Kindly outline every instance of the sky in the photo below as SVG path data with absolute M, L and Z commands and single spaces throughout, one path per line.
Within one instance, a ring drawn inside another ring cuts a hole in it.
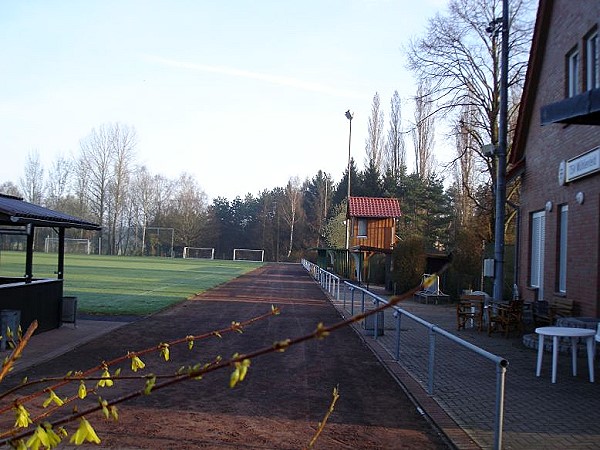
M 361 171 L 364 165 L 368 121 L 375 92 L 379 93 L 386 128 L 392 95 L 396 89 L 401 96 L 404 128 L 411 128 L 412 98 L 417 90 L 404 51 L 411 37 L 424 35 L 428 20 L 446 8 L 447 0 L 259 0 L 100 0 L 2 0 L 0 6 L 0 184 L 9 180 L 18 185 L 29 155 L 36 152 L 47 171 L 56 157 L 77 157 L 81 141 L 105 124 L 120 123 L 136 129 L 136 163 L 174 180 L 184 172 L 192 175 L 210 199 L 220 196 L 230 199 L 285 185 L 292 177 L 311 178 L 321 169 L 339 183 L 348 162 L 349 122 L 343 113 L 353 111 L 351 153 Z M 407 138 L 409 163 L 414 161 Z M 442 154 L 435 155 L 439 162 L 449 159 Z

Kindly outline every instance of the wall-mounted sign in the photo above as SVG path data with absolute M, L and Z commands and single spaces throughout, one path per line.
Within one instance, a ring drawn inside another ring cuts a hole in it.
M 597 147 L 583 154 L 568 160 L 566 164 L 566 182 L 570 182 L 574 180 L 594 173 L 600 170 L 600 147 Z

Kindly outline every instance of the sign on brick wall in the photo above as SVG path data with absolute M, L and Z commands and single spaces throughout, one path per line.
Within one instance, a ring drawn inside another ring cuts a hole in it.
M 576 157 L 569 159 L 566 164 L 566 182 L 570 182 L 579 178 L 590 175 L 600 170 L 600 147 L 597 147 L 589 151 Z

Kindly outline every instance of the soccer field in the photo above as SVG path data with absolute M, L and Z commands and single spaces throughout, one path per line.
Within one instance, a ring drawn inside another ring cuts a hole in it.
M 129 315 L 143 315 L 152 313 L 216 286 L 261 266 L 261 263 L 242 261 L 178 259 L 150 257 L 132 257 L 65 254 L 64 296 L 78 296 L 78 311 L 90 314 Z M 25 269 L 25 252 L 4 252 L 0 252 L 0 276 L 23 276 Z M 57 254 L 34 253 L 33 278 L 56 278 Z

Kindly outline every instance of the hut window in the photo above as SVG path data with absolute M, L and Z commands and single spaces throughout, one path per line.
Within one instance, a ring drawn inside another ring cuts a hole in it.
M 358 237 L 367 237 L 367 220 L 363 218 L 364 219 L 358 219 Z

